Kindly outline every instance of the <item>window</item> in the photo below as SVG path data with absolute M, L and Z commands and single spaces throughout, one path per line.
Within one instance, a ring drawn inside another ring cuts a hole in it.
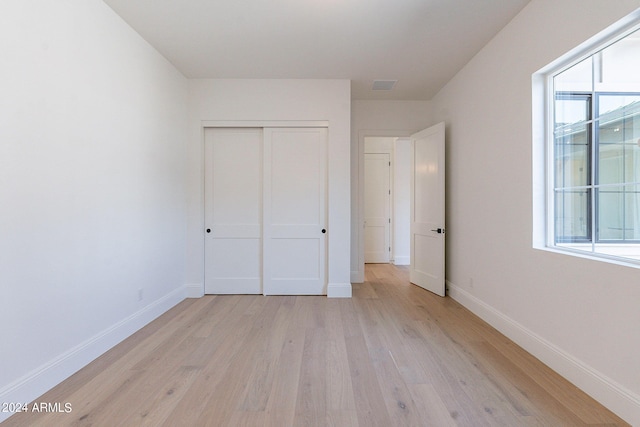
M 588 56 L 548 74 L 547 81 L 550 92 L 549 101 L 549 121 L 547 156 L 548 226 L 549 246 L 574 251 L 584 251 L 601 256 L 630 259 L 640 262 L 640 30 L 635 30 L 590 51 Z

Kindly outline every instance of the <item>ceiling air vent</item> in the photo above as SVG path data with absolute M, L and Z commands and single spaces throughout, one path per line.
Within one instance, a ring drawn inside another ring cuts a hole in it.
M 375 90 L 392 90 L 392 89 L 398 80 L 375 80 L 373 83 L 372 89 Z

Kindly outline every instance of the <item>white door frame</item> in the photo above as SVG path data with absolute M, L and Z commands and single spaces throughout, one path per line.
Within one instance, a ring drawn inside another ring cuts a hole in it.
M 292 127 L 298 127 L 302 128 L 307 127 L 329 127 L 329 122 L 324 120 L 318 121 L 275 121 L 253 120 L 224 120 L 220 121 L 212 120 L 206 120 L 201 122 L 202 124 L 202 131 L 203 133 L 205 128 L 214 127 L 251 128 Z

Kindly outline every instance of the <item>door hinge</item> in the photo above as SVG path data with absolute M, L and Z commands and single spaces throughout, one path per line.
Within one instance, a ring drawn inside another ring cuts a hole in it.
M 391 223 L 390 217 L 388 220 L 389 223 Z

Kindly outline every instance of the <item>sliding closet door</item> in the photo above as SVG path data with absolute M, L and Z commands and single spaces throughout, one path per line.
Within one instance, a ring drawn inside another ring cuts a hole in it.
M 264 130 L 264 266 L 263 274 L 265 294 L 293 294 L 297 295 L 326 294 L 325 280 L 326 272 L 326 238 L 328 231 L 326 221 L 326 196 L 327 130 L 323 128 L 271 128 Z
M 263 129 L 243 128 L 239 129 L 225 128 L 205 128 L 205 294 L 262 294 L 262 245 L 263 147 Z

